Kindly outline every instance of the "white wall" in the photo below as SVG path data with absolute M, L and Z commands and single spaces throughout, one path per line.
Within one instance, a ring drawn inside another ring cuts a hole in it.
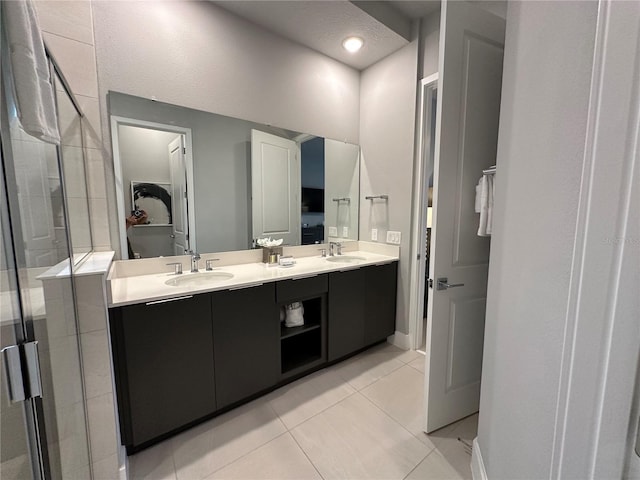
M 104 107 L 107 91 L 112 90 L 166 102 L 322 136 L 358 143 L 359 72 L 325 56 L 279 37 L 208 2 L 123 2 L 94 2 L 96 49 L 101 103 Z M 109 188 L 111 211 L 115 211 L 115 192 Z M 111 214 L 112 231 L 116 229 L 117 219 Z M 103 117 L 105 138 L 108 133 L 105 113 Z M 111 240 L 118 245 L 115 231 Z
M 597 8 L 597 2 L 511 2 L 508 9 L 500 125 L 497 160 L 496 193 L 488 291 L 478 441 L 488 478 L 550 478 L 565 327 L 585 143 Z
M 421 19 L 420 30 L 421 79 L 438 72 L 439 41 L 440 35 L 440 9 L 426 16 Z
M 360 142 L 362 154 L 360 202 L 360 240 L 370 241 L 372 228 L 378 229 L 378 242 L 385 242 L 387 230 L 400 231 L 402 235 L 398 288 L 396 330 L 405 334 L 409 333 L 409 290 L 410 258 L 409 253 L 412 201 L 415 116 L 417 81 L 418 44 L 416 40 L 362 72 L 361 83 L 360 120 Z M 389 195 L 388 202 L 365 200 L 365 195 Z
M 336 227 L 338 231 L 337 239 L 344 238 L 358 239 L 360 162 L 360 149 L 358 145 L 349 144 L 335 140 L 325 139 L 325 223 L 325 238 L 328 238 L 329 227 Z M 350 198 L 350 202 L 334 202 L 333 198 L 345 198 Z M 347 236 L 344 235 L 343 227 L 347 227 Z M 331 240 L 336 240 L 332 236 Z

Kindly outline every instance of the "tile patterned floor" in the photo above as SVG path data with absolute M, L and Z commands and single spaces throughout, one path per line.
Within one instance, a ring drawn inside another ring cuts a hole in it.
M 458 438 L 471 442 L 477 432 L 477 414 L 428 435 L 421 431 L 424 378 L 424 357 L 417 352 L 403 351 L 388 344 L 383 344 L 339 364 L 317 372 L 135 455 L 129 457 L 130 478 L 159 480 L 250 479 L 471 479 L 470 455 Z

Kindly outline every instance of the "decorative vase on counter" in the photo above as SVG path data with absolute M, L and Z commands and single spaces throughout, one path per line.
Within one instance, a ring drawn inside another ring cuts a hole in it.
M 283 246 L 278 246 L 276 247 L 262 247 L 263 255 L 263 263 L 270 265 L 278 264 L 278 262 L 283 252 Z

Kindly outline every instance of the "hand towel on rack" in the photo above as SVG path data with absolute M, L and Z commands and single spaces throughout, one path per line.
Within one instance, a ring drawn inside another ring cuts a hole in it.
M 487 175 L 488 185 L 487 210 L 487 216 L 486 235 L 492 235 L 493 211 L 494 204 L 495 182 L 495 175 Z
M 482 186 L 483 178 L 485 177 L 481 177 L 477 184 L 475 188 L 476 192 L 475 199 L 475 213 L 481 213 L 482 197 Z
M 23 129 L 29 134 L 46 142 L 60 144 L 60 136 L 57 123 L 53 87 L 51 81 L 49 67 L 34 5 L 31 0 L 2 2 L 3 24 L 5 28 L 8 52 L 8 60 L 12 87 L 16 103 L 17 116 Z
M 492 232 L 493 200 L 493 175 L 483 175 L 480 181 L 480 216 L 478 232 L 478 236 L 490 236 Z

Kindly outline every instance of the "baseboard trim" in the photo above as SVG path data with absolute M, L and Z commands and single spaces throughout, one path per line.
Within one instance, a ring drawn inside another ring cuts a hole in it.
M 394 334 L 387 338 L 387 342 L 392 344 L 404 350 L 408 350 L 412 349 L 413 344 L 411 335 L 402 333 L 403 332 L 396 331 Z
M 472 476 L 473 480 L 488 480 L 488 478 L 481 453 L 480 447 L 478 441 L 477 436 L 473 441 L 472 455 L 471 464 Z

